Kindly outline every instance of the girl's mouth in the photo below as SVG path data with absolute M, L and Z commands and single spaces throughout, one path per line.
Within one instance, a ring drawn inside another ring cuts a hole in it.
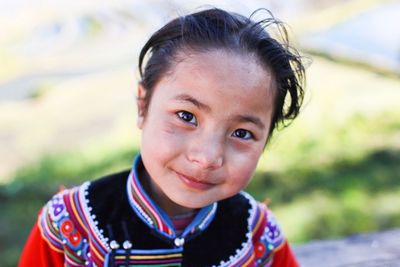
M 195 178 L 184 175 L 178 172 L 176 172 L 179 178 L 187 187 L 200 191 L 204 191 L 209 189 L 214 186 L 216 185 L 211 183 L 196 180 Z

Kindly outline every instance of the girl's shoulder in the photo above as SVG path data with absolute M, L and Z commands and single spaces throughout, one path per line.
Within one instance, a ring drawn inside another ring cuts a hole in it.
M 265 226 L 271 228 L 277 228 L 275 232 L 277 236 L 283 236 L 281 232 L 276 218 L 273 213 L 266 204 L 258 201 L 254 199 L 251 195 L 243 191 L 238 194 L 230 198 L 223 200 L 218 203 L 219 207 L 219 212 L 227 214 L 232 217 L 244 217 L 247 219 L 249 227 L 257 230 L 261 226 Z
M 121 202 L 125 201 L 123 193 L 126 187 L 126 182 L 129 172 L 130 171 L 123 171 L 91 181 L 87 181 L 78 186 L 62 190 L 53 196 L 46 204 L 40 213 L 39 220 L 40 225 L 48 224 L 53 226 L 61 224 L 65 221 L 71 221 L 74 225 L 78 225 L 81 230 L 86 230 L 87 226 L 96 225 L 96 216 L 94 215 L 100 212 L 110 212 L 115 206 L 119 206 Z M 58 229 L 63 230 L 61 226 Z M 55 229 L 47 229 L 51 230 Z
M 224 200 L 219 203 L 220 212 L 223 213 L 229 214 L 232 220 L 235 218 L 246 218 L 246 225 L 241 227 L 247 227 L 247 236 L 251 236 L 251 242 L 254 248 L 256 256 L 260 260 L 264 259 L 265 260 L 282 248 L 286 244 L 286 239 L 275 216 L 265 203 L 257 202 L 252 196 L 245 192 L 240 192 L 240 193 L 228 199 Z
M 129 171 L 124 171 L 92 181 L 85 182 L 78 186 L 63 190 L 54 195 L 45 205 L 40 212 L 38 219 L 38 225 L 42 236 L 47 242 L 53 250 L 60 252 L 68 251 L 66 255 L 68 260 L 77 264 L 83 264 L 88 257 L 87 252 L 89 248 L 90 238 L 96 238 L 96 250 L 103 252 L 109 250 L 109 240 L 105 236 L 102 229 L 97 226 L 99 224 L 96 212 L 102 210 L 101 216 L 108 212 L 111 213 L 113 209 L 119 205 L 118 201 L 122 200 L 118 197 L 124 195 L 120 190 L 125 185 Z
M 84 189 L 88 187 L 89 183 L 85 182 L 80 186 L 74 187 L 70 189 L 64 189 L 53 196 L 42 209 L 38 218 L 38 225 L 42 236 L 54 251 L 63 252 L 65 248 L 69 248 L 72 254 L 70 255 L 82 253 L 87 243 L 86 219 L 84 215 L 85 193 Z

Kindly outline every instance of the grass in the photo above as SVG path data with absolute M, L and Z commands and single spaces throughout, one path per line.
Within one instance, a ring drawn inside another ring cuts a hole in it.
M 325 166 L 318 168 L 301 167 L 292 169 L 284 173 L 275 173 L 271 174 L 260 172 L 250 185 L 248 189 L 260 199 L 267 197 L 272 199 L 271 206 L 281 220 L 289 238 L 295 242 L 302 242 L 313 239 L 321 239 L 336 238 L 358 233 L 374 231 L 400 226 L 400 209 L 393 203 L 400 203 L 400 165 L 400 150 L 385 149 L 371 153 L 359 160 L 343 159 L 337 162 L 332 162 L 330 166 Z

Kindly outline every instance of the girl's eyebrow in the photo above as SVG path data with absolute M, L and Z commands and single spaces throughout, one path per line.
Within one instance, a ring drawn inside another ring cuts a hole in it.
M 212 110 L 211 109 L 208 105 L 203 103 L 199 101 L 193 97 L 187 94 L 180 94 L 176 96 L 173 98 L 180 101 L 184 101 L 189 102 L 196 106 L 197 108 L 202 109 L 208 112 Z
M 266 128 L 263 122 L 257 117 L 250 115 L 239 115 L 235 117 L 236 120 L 240 122 L 250 122 L 254 124 L 259 128 L 262 130 L 266 129 Z

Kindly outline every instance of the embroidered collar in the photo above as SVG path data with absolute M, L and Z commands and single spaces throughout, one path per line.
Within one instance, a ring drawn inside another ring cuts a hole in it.
M 208 226 L 214 217 L 217 209 L 217 202 L 213 203 L 199 210 L 193 220 L 183 231 L 179 237 L 174 230 L 173 224 L 167 215 L 149 196 L 144 190 L 138 178 L 138 167 L 141 162 L 141 157 L 139 154 L 135 160 L 127 181 L 127 192 L 130 204 L 134 211 L 142 221 L 162 235 L 171 239 L 180 238 L 184 238 L 197 232 L 202 231 Z

